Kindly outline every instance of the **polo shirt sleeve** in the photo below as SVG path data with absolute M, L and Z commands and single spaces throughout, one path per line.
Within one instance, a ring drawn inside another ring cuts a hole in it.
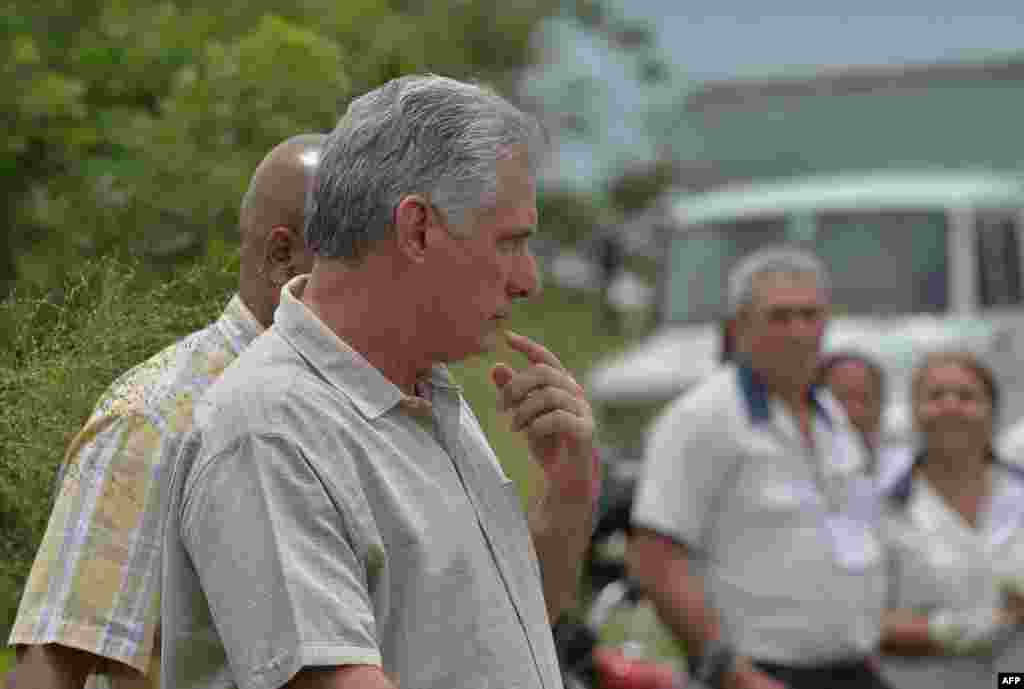
M 335 506 L 315 470 L 296 444 L 277 435 L 247 434 L 228 445 L 226 449 L 198 464 L 186 487 L 181 506 L 181 537 L 201 584 L 215 626 L 223 644 L 234 679 L 240 689 L 277 689 L 305 667 L 357 664 L 381 665 L 372 603 L 368 590 L 365 563 L 361 562 L 341 506 Z
M 670 406 L 655 423 L 648 439 L 641 478 L 636 490 L 631 520 L 633 525 L 649 529 L 698 551 L 706 551 L 705 525 L 714 506 L 714 501 L 720 498 L 725 480 L 737 461 L 736 445 L 730 441 L 731 430 L 723 427 L 724 419 L 709 411 L 702 399 L 691 395 L 685 395 Z

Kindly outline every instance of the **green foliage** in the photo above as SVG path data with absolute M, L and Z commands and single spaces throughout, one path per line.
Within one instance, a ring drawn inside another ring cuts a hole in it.
M 670 162 L 662 160 L 649 164 L 636 166 L 625 170 L 618 176 L 608 182 L 608 196 L 613 206 L 625 214 L 643 210 L 653 203 L 658 196 L 675 182 L 675 170 Z
M 64 301 L 58 306 L 43 298 L 16 295 L 0 304 L 0 321 L 6 341 L 0 351 L 0 460 L 0 609 L 0 630 L 13 616 L 23 582 L 49 514 L 54 477 L 68 443 L 86 419 L 99 396 L 118 375 L 188 333 L 215 319 L 237 282 L 237 263 L 220 255 L 212 255 L 199 264 L 177 270 L 168 281 L 147 288 L 138 262 L 106 259 L 82 266 L 64 283 Z
M 562 189 L 549 189 L 538 195 L 538 211 L 544 237 L 555 239 L 564 244 L 571 245 L 584 241 L 589 238 L 595 228 L 608 220 L 606 212 L 585 195 Z
M 277 142 L 298 132 L 330 130 L 350 98 L 402 73 L 429 71 L 485 80 L 509 92 L 515 71 L 530 60 L 530 32 L 541 18 L 558 8 L 541 0 L 498 4 L 484 0 L 450 3 L 374 0 L 300 0 L 287 6 L 263 1 L 227 0 L 214 6 L 188 0 L 10 0 L 0 12 L 0 109 L 8 134 L 0 145 L 1 220 L 10 230 L 0 249 L 0 290 L 11 282 L 15 270 L 21 282 L 48 290 L 63 283 L 76 262 L 104 254 L 139 255 L 147 264 L 172 262 L 201 252 L 206 239 L 233 235 L 238 201 L 258 160 Z

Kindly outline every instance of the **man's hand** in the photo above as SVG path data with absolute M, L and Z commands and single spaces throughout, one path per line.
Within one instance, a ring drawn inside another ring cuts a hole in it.
M 105 660 L 88 652 L 54 643 L 49 644 L 17 646 L 16 663 L 6 680 L 9 687 L 14 685 L 20 689 L 82 689 L 90 673 L 101 670 L 106 671 L 110 668 Z
M 593 650 L 593 660 L 600 679 L 600 686 L 606 689 L 678 689 L 686 685 L 687 679 L 683 676 L 677 674 L 672 666 L 666 663 L 626 657 L 622 650 L 608 647 L 598 647 Z
M 524 354 L 530 363 L 519 372 L 500 362 L 491 371 L 492 380 L 498 389 L 498 409 L 512 413 L 512 431 L 525 431 L 530 452 L 542 467 L 548 480 L 549 491 L 556 499 L 577 502 L 594 499 L 596 491 L 597 469 L 593 442 L 595 425 L 592 411 L 582 388 L 566 370 L 558 358 L 543 346 L 526 337 L 506 331 L 505 336 L 510 347 Z
M 725 675 L 724 683 L 725 689 L 787 689 L 786 685 L 754 667 L 750 660 L 744 657 L 738 657 L 733 670 Z
M 598 463 L 593 445 L 594 423 L 592 411 L 584 396 L 583 391 L 554 354 L 528 338 L 507 332 L 506 340 L 512 348 L 526 355 L 529 365 L 517 371 L 505 364 L 497 364 L 491 371 L 492 380 L 498 389 L 498 407 L 512 414 L 512 430 L 525 432 L 531 454 L 543 469 L 547 481 L 530 508 L 528 517 L 530 532 L 540 566 L 545 601 L 550 619 L 557 619 L 576 604 L 580 566 L 591 534 L 595 501 L 600 489 Z
M 1005 615 L 1001 621 L 1014 625 L 1024 624 L 1024 593 L 1017 587 L 1004 586 L 1003 590 Z

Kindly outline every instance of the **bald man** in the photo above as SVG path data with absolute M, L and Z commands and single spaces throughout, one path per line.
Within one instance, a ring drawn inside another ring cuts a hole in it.
M 169 347 L 129 371 L 112 384 L 66 452 L 61 483 L 50 520 L 28 579 L 9 642 L 18 649 L 15 669 L 8 680 L 20 689 L 82 689 L 85 685 L 104 686 L 97 678 L 106 677 L 114 689 L 154 689 L 159 686 L 160 560 L 167 482 L 182 439 L 192 425 L 192 405 L 232 360 L 272 323 L 282 286 L 295 275 L 309 271 L 313 261 L 302 240 L 305 201 L 325 136 L 309 134 L 293 137 L 275 147 L 258 166 L 240 208 L 241 257 L 238 294 L 234 295 L 218 320 Z

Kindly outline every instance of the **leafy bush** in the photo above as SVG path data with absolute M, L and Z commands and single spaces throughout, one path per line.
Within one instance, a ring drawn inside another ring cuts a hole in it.
M 237 262 L 214 250 L 205 260 L 175 271 L 169 279 L 154 285 L 137 263 L 108 258 L 81 266 L 64 284 L 62 303 L 56 304 L 42 296 L 15 294 L 0 305 L 4 346 L 0 350 L 0 458 L 0 607 L 0 633 L 13 618 L 24 580 L 48 518 L 55 475 L 67 444 L 89 415 L 99 396 L 118 375 L 181 337 L 215 319 L 237 283 Z
M 394 2 L 387 0 L 301 0 L 284 4 L 257 0 L 200 3 L 189 0 L 8 0 L 0 10 L 0 110 L 7 134 L 0 142 L 0 218 L 7 234 L 0 240 L 0 297 L 15 280 L 49 289 L 63 281 L 83 252 L 98 256 L 115 251 L 136 252 L 152 263 L 201 252 L 205 240 L 233 227 L 238 200 L 257 161 L 279 140 L 300 132 L 330 130 L 351 98 L 403 73 L 431 71 L 463 78 L 480 78 L 511 94 L 519 69 L 531 60 L 531 31 L 542 18 L 558 11 L 558 4 L 537 0 L 503 3 L 475 0 L 454 3 Z

